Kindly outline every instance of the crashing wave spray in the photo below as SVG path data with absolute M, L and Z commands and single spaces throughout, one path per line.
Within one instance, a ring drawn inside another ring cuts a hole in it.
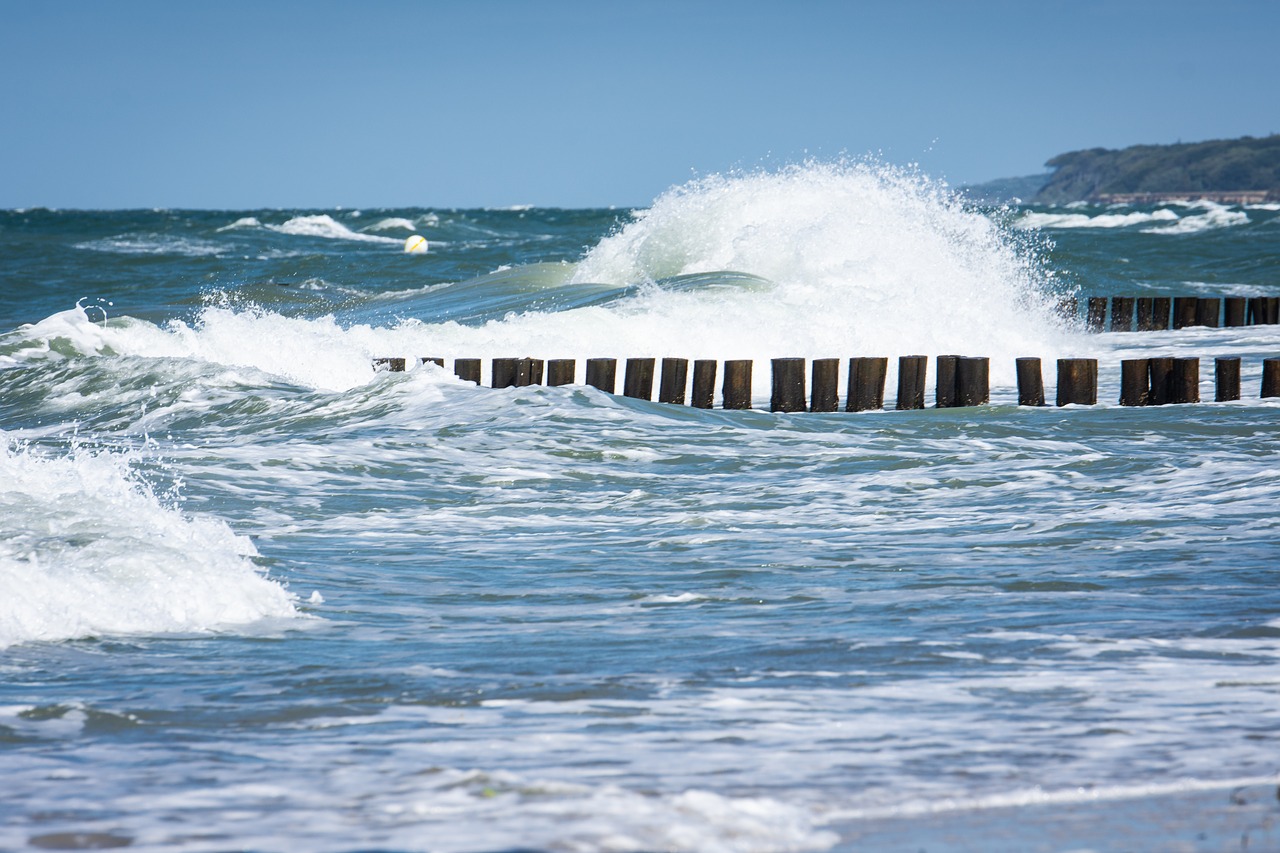
M 646 293 L 629 313 L 629 322 L 658 326 L 676 322 L 709 355 L 779 355 L 884 354 L 961 352 L 999 357 L 1042 353 L 1065 334 L 1052 320 L 1052 276 L 1028 247 L 984 215 L 964 207 L 945 187 L 921 176 L 878 164 L 808 164 L 775 172 L 709 177 L 668 191 L 635 220 L 591 250 L 576 269 L 575 281 L 636 282 L 718 270 L 736 270 L 769 279 L 775 286 L 757 292 L 726 295 Z
M 130 473 L 123 456 L 80 449 L 65 457 L 45 457 L 17 447 L 0 431 L 0 475 L 7 486 L 0 494 L 0 648 L 22 642 L 53 641 L 89 636 L 225 630 L 264 619 L 296 617 L 295 597 L 264 576 L 249 561 L 256 553 L 249 539 L 234 534 L 223 521 L 187 517 L 168 507 Z
M 391 355 L 492 358 L 501 356 L 746 358 L 883 356 L 957 354 L 990 356 L 992 382 L 1011 386 L 1016 356 L 1085 355 L 1093 345 L 1057 324 L 1052 307 L 1057 284 L 1036 250 L 1033 236 L 1002 225 L 963 204 L 945 186 L 916 173 L 870 163 L 804 164 L 769 172 L 709 176 L 669 190 L 552 281 L 542 282 L 521 311 L 477 325 L 434 321 L 429 315 L 413 318 L 412 296 L 403 297 L 407 319 L 389 327 L 341 323 L 335 318 L 288 318 L 266 310 L 209 306 L 192 325 L 172 320 L 164 329 L 137 324 L 90 331 L 99 342 L 81 351 L 194 358 L 256 368 L 317 388 L 344 389 L 368 382 L 370 357 Z M 584 288 L 596 284 L 617 288 L 619 296 L 604 304 L 560 310 L 540 307 L 537 301 L 556 289 Z M 37 326 L 27 336 L 72 334 Z M 767 370 L 756 370 L 757 395 L 768 380 Z M 511 277 L 534 276 L 527 270 L 512 270 Z
M 1013 384 L 1015 357 L 1034 354 L 1050 360 L 1081 342 L 1057 322 L 1053 309 L 1055 283 L 1030 239 L 967 207 L 941 184 L 914 173 L 870 163 L 807 164 L 767 172 L 710 176 L 670 190 L 585 254 L 568 283 L 644 284 L 638 292 L 608 305 L 553 313 L 529 312 L 471 328 L 447 324 L 417 326 L 422 351 L 485 357 L 522 354 L 550 357 L 649 356 L 761 360 L 785 356 L 816 357 L 953 353 L 990 356 L 993 382 Z M 756 394 L 760 394 L 768 371 L 756 371 Z M 700 275 L 699 286 L 689 287 L 678 276 Z

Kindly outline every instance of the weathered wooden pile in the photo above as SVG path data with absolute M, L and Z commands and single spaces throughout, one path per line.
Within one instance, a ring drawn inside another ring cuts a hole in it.
M 1091 296 L 1086 299 L 1084 320 L 1089 331 L 1159 331 L 1200 326 L 1213 328 L 1280 324 L 1280 297 L 1167 297 Z M 1072 297 L 1060 301 L 1059 309 L 1069 319 L 1079 319 L 1080 306 L 1078 298 Z
M 718 366 L 724 364 L 720 398 L 723 409 L 752 409 L 752 360 L 693 360 L 691 390 L 689 359 L 663 358 L 659 378 L 657 402 L 708 409 L 714 406 Z M 1195 357 L 1157 357 L 1121 360 L 1120 406 L 1141 406 L 1200 402 L 1200 359 Z M 771 412 L 834 412 L 839 410 L 839 358 L 812 359 L 806 391 L 806 358 L 772 358 Z M 934 405 L 939 409 L 985 405 L 990 399 L 990 358 L 942 354 L 935 359 Z M 491 388 L 542 385 L 561 386 L 576 382 L 576 359 L 494 358 L 491 367 Z M 843 410 L 857 412 L 884 409 L 887 357 L 849 358 Z M 1098 360 L 1090 358 L 1057 359 L 1056 405 L 1095 405 L 1098 400 Z M 899 356 L 896 410 L 925 409 L 927 355 Z M 623 396 L 652 401 L 657 358 L 631 358 L 625 361 Z M 1046 402 L 1040 358 L 1016 359 L 1019 406 L 1045 406 Z M 1241 400 L 1241 359 L 1237 357 L 1214 358 L 1215 401 Z M 616 393 L 617 358 L 587 358 L 585 384 L 608 393 Z M 1263 359 L 1260 398 L 1280 397 L 1280 358 Z M 461 379 L 481 384 L 481 359 L 461 358 L 454 360 L 454 373 Z M 407 369 L 405 358 L 379 358 L 374 366 L 395 372 Z M 442 358 L 421 358 L 421 362 L 445 366 Z

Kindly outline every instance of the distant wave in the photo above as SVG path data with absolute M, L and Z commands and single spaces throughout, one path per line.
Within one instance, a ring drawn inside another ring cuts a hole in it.
M 1017 227 L 1025 229 L 1068 228 L 1121 228 L 1156 222 L 1171 222 L 1179 219 L 1176 211 L 1163 208 L 1152 212 L 1109 213 L 1092 216 L 1082 213 L 1051 213 L 1027 212 L 1017 221 Z
M 1246 212 L 1208 201 L 1170 202 L 1170 206 L 1151 211 L 1111 212 L 1094 215 L 1076 212 L 1068 213 L 1028 211 L 1015 222 L 1016 227 L 1026 230 L 1057 229 L 1110 229 L 1148 226 L 1139 229 L 1142 233 L 1171 235 L 1190 234 L 1210 230 L 1248 224 L 1251 220 Z M 1182 208 L 1184 213 L 1169 208 L 1174 206 Z M 1079 205 L 1068 205 L 1072 209 L 1079 209 Z M 1109 209 L 1124 208 L 1122 204 Z
M 174 255 L 190 257 L 203 257 L 220 255 L 226 251 L 226 247 L 212 242 L 194 238 L 160 234 L 143 234 L 141 235 L 124 235 L 74 244 L 74 248 L 84 250 L 127 255 Z
M 242 217 L 227 225 L 217 229 L 218 232 L 262 227 L 261 222 L 255 217 Z
M 406 230 L 412 232 L 417 230 L 417 226 L 414 221 L 400 217 L 385 218 L 363 229 L 366 232 L 400 229 Z
M 266 225 L 267 228 L 278 233 L 301 236 L 403 245 L 401 239 L 357 232 L 353 231 L 326 214 L 296 216 L 280 225 Z
M 1143 229 L 1143 233 L 1164 234 L 1187 234 L 1248 224 L 1250 220 L 1248 214 L 1242 211 L 1229 209 L 1225 207 L 1215 205 L 1208 207 L 1205 213 L 1184 217 L 1170 225 Z

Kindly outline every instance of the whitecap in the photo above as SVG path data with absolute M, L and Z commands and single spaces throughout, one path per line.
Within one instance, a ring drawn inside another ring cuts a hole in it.
M 255 217 L 250 216 L 248 217 L 242 217 L 227 225 L 218 228 L 217 231 L 221 232 L 244 229 L 257 228 L 261 228 L 261 222 Z
M 1172 235 L 1190 234 L 1248 224 L 1250 220 L 1248 214 L 1242 211 L 1232 210 L 1219 206 L 1208 207 L 1206 213 L 1185 217 L 1171 225 L 1143 229 L 1144 233 Z
M 279 225 L 266 225 L 270 230 L 289 235 L 393 244 L 400 245 L 404 242 L 400 239 L 356 232 L 326 214 L 296 216 Z
M 1151 212 L 1111 213 L 1092 216 L 1087 214 L 1077 213 L 1064 214 L 1056 213 L 1027 212 L 1017 221 L 1016 226 L 1023 229 L 1076 228 L 1121 228 L 1154 222 L 1178 221 L 1178 213 L 1165 207 Z
M 163 502 L 129 470 L 129 457 L 79 448 L 64 456 L 49 456 L 19 448 L 0 431 L 0 537 L 0 648 L 26 642 L 63 640 L 93 636 L 226 631 L 266 619 L 299 617 L 293 596 L 253 566 L 254 546 L 218 519 L 186 516 Z
M 417 227 L 414 221 L 400 217 L 391 217 L 380 220 L 362 230 L 366 232 L 399 229 L 406 230 L 411 232 L 416 231 Z

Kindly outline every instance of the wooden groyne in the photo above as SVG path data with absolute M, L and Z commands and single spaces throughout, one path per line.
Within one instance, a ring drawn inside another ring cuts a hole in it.
M 652 401 L 656 375 L 659 403 L 713 409 L 718 365 L 723 364 L 720 400 L 723 409 L 752 409 L 752 360 L 694 360 L 691 390 L 688 358 L 663 358 L 659 368 L 656 358 L 626 359 L 622 396 Z M 1126 407 L 1200 402 L 1200 359 L 1196 357 L 1153 357 L 1121 360 L 1118 404 Z M 834 412 L 839 410 L 839 359 L 773 358 L 770 408 L 771 412 Z M 956 408 L 986 405 L 990 399 L 990 358 L 942 354 L 934 358 L 934 408 Z M 575 359 L 494 358 L 491 365 L 491 388 L 543 385 L 558 386 L 575 383 Z M 888 357 L 855 357 L 848 359 L 845 412 L 884 410 Z M 1056 365 L 1056 406 L 1098 404 L 1098 360 L 1093 358 L 1058 358 Z M 926 409 L 927 355 L 899 356 L 895 410 Z M 1041 359 L 1026 357 L 1015 360 L 1019 407 L 1047 406 Z M 1241 359 L 1237 357 L 1214 358 L 1214 401 L 1241 400 Z M 617 358 L 588 358 L 584 384 L 610 394 L 616 393 Z M 1280 357 L 1263 359 L 1260 398 L 1280 398 Z M 454 361 L 454 375 L 465 381 L 481 384 L 481 359 L 459 358 Z M 376 358 L 373 367 L 398 373 L 407 370 L 408 358 Z M 417 361 L 445 368 L 442 358 L 421 358 Z
M 1068 297 L 1059 302 L 1059 312 L 1069 320 L 1083 320 L 1089 331 L 1096 332 L 1112 331 L 1116 332 L 1176 330 L 1198 326 L 1213 328 L 1280 324 L 1280 297 L 1138 297 L 1118 296 L 1088 296 L 1082 304 L 1077 297 Z

